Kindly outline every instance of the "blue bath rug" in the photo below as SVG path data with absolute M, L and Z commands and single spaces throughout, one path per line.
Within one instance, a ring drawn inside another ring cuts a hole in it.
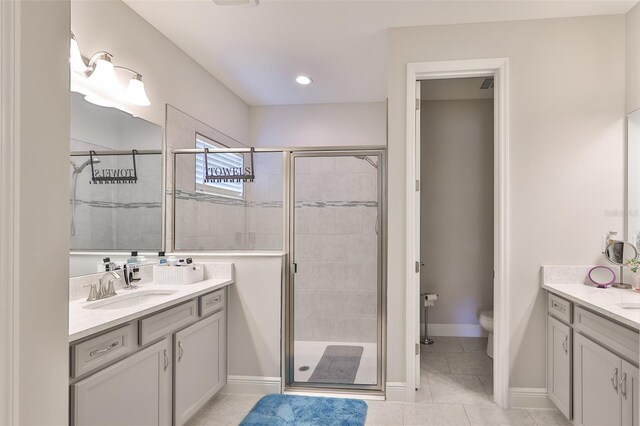
M 363 400 L 317 397 L 277 394 L 271 394 L 261 398 L 240 424 L 246 426 L 282 425 L 311 426 L 321 425 L 362 426 L 366 423 L 367 404 Z

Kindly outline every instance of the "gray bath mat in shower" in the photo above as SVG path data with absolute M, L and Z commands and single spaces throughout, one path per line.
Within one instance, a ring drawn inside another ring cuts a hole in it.
M 326 349 L 322 357 L 308 381 L 310 382 L 323 383 L 354 384 L 355 380 L 364 348 L 362 346 L 330 345 Z

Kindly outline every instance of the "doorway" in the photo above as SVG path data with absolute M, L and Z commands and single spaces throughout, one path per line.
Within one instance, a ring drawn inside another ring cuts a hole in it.
M 433 391 L 438 402 L 455 402 L 488 401 L 492 398 L 493 364 L 493 331 L 492 326 L 493 304 L 493 148 L 494 132 L 493 76 L 465 78 L 424 80 L 420 82 L 420 177 L 420 245 L 421 265 L 420 276 L 421 312 L 420 324 L 421 344 L 420 375 L 416 377 L 416 401 L 429 400 Z M 444 398 L 440 391 L 444 387 L 457 385 L 458 381 L 464 381 L 465 387 L 458 395 Z
M 382 392 L 384 388 L 384 291 L 384 181 L 385 159 L 383 150 L 339 150 L 335 151 L 300 151 L 291 153 L 290 212 L 290 272 L 286 292 L 285 390 L 342 393 Z
M 420 381 L 420 279 L 420 205 L 421 167 L 420 144 L 421 125 L 419 105 L 421 80 L 494 76 L 494 129 L 493 152 L 494 171 L 493 182 L 493 288 L 494 331 L 493 348 L 494 358 L 493 381 L 493 399 L 501 408 L 509 408 L 509 334 L 508 308 L 509 293 L 508 289 L 509 275 L 509 221 L 508 198 L 509 190 L 508 85 L 508 59 L 504 58 L 414 63 L 407 64 L 407 88 L 406 179 L 406 255 L 406 401 L 415 401 L 416 388 Z

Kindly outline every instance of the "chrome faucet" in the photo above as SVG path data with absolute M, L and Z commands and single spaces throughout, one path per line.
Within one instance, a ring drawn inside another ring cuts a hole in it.
M 102 299 L 110 297 L 117 295 L 114 286 L 114 281 L 120 278 L 120 277 L 116 272 L 112 271 L 108 271 L 101 277 L 100 282 L 100 287 L 98 291 L 97 298 Z

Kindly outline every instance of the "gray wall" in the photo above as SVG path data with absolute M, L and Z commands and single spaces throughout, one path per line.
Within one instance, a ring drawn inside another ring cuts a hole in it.
M 252 146 L 270 147 L 317 146 L 386 146 L 386 104 L 382 102 L 369 103 L 324 104 L 294 105 L 250 106 L 250 142 Z
M 540 288 L 539 274 L 540 264 L 592 264 L 601 261 L 600 236 L 611 230 L 623 231 L 624 217 L 606 214 L 607 210 L 624 210 L 625 16 L 619 15 L 493 23 L 389 29 L 388 84 L 389 108 L 389 151 L 388 340 L 388 380 L 401 382 L 405 380 L 406 338 L 405 273 L 406 219 L 406 93 L 407 62 L 459 60 L 463 59 L 508 57 L 510 73 L 510 216 L 510 295 L 508 316 L 510 332 L 510 387 L 544 388 L 545 355 L 545 314 L 544 295 Z M 569 249 L 554 241 L 571 241 Z
M 640 108 L 640 80 L 638 77 L 640 74 L 640 4 L 636 4 L 626 15 L 626 112 L 629 113 Z
M 129 105 L 130 110 L 137 116 L 161 126 L 165 124 L 165 104 L 171 104 L 236 139 L 246 142 L 249 138 L 249 106 L 233 92 L 219 81 L 166 37 L 121 1 L 117 0 L 108 1 L 71 1 L 71 28 L 78 40 L 82 53 L 89 56 L 98 51 L 105 50 L 114 55 L 114 63 L 134 69 L 143 76 L 146 92 L 151 102 L 150 106 L 144 107 Z
M 167 248 L 171 249 L 171 241 L 175 240 L 175 250 L 270 250 L 283 251 L 283 162 L 281 153 L 254 153 L 254 161 L 256 180 L 245 184 L 244 200 L 202 193 L 195 190 L 195 154 L 177 154 L 175 171 L 171 155 L 167 165 L 167 233 L 168 243 Z M 179 110 L 168 105 L 167 110 L 167 129 L 166 138 L 168 150 L 184 148 L 195 148 L 196 133 L 200 134 L 229 147 L 246 148 L 240 142 L 236 141 Z M 175 236 L 173 232 L 173 177 L 176 173 L 175 228 Z
M 377 237 L 376 233 L 377 201 L 377 170 L 365 161 L 351 157 L 300 157 L 295 159 L 295 243 L 294 260 L 298 265 L 298 272 L 295 277 L 295 339 L 299 341 L 377 342 Z
M 69 140 L 69 66 L 67 59 L 69 51 L 69 3 L 64 1 L 29 1 L 17 3 L 20 12 L 17 22 L 19 30 L 19 48 L 16 52 L 16 70 L 20 84 L 16 87 L 18 103 L 16 133 L 19 139 L 16 167 L 19 177 L 15 190 L 19 196 L 16 214 L 19 222 L 14 234 L 16 239 L 15 268 L 17 310 L 16 361 L 20 370 L 15 385 L 19 395 L 17 424 L 25 425 L 36 424 L 68 424 L 68 284 L 69 214 L 68 194 Z
M 421 275 L 421 292 L 436 292 L 439 297 L 434 307 L 429 310 L 429 324 L 478 324 L 479 311 L 493 308 L 493 100 L 453 100 L 449 101 L 423 101 L 421 111 L 421 256 L 425 266 Z

